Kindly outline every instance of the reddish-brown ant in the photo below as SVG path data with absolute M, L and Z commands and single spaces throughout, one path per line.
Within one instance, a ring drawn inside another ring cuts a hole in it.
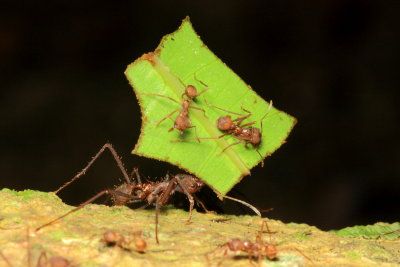
M 232 239 L 228 242 L 218 247 L 223 250 L 222 252 L 223 256 L 230 254 L 236 255 L 242 252 L 247 253 L 250 260 L 253 258 L 257 258 L 258 263 L 262 258 L 263 256 L 267 257 L 270 261 L 276 259 L 277 255 L 277 250 L 276 246 L 271 243 L 263 243 L 262 236 L 264 225 L 266 225 L 269 233 L 270 233 L 267 221 L 264 220 L 261 225 L 261 229 L 259 233 L 258 233 L 256 237 L 255 242 L 248 240 L 244 240 L 237 238 Z
M 196 87 L 192 85 L 187 85 L 184 92 L 181 96 L 182 100 L 182 103 L 180 103 L 176 100 L 168 96 L 152 93 L 139 93 L 145 95 L 149 95 L 161 97 L 168 99 L 176 103 L 181 106 L 181 109 L 177 109 L 173 111 L 164 117 L 160 120 L 151 123 L 157 123 L 156 127 L 158 127 L 161 122 L 170 117 L 177 112 L 179 113 L 174 122 L 174 126 L 168 130 L 170 132 L 176 128 L 180 133 L 181 136 L 186 129 L 196 127 L 191 125 L 191 122 L 189 118 L 189 108 L 200 110 L 204 112 L 202 108 L 191 106 L 191 102 L 197 97 L 209 89 L 207 88 L 198 93 Z M 196 78 L 194 78 L 198 81 L 203 85 L 207 86 L 206 84 Z M 186 99 L 183 97 L 186 96 Z M 183 85 L 182 81 L 181 82 Z
M 256 123 L 256 121 L 254 121 L 241 125 L 242 122 L 250 117 L 252 113 L 242 107 L 242 110 L 248 113 L 247 115 L 240 114 L 223 109 L 214 105 L 210 104 L 206 101 L 207 105 L 208 105 L 226 112 L 237 115 L 242 116 L 232 120 L 231 115 L 222 116 L 217 119 L 217 128 L 225 133 L 221 135 L 216 137 L 190 138 L 186 139 L 172 140 L 172 142 L 179 142 L 191 140 L 210 139 L 219 139 L 227 135 L 230 135 L 235 138 L 240 140 L 236 142 L 229 145 L 222 150 L 218 155 L 219 155 L 229 148 L 237 144 L 244 143 L 246 147 L 250 143 L 256 150 L 262 160 L 261 163 L 262 168 L 264 164 L 263 158 L 257 149 L 258 149 L 262 139 L 262 121 L 265 117 L 270 111 L 272 107 L 272 101 L 270 101 L 269 107 L 265 115 L 261 119 L 261 129 L 254 127 L 248 127 Z
M 55 256 L 48 258 L 46 252 L 42 251 L 39 256 L 37 262 L 35 266 L 38 267 L 43 267 L 47 266 L 52 267 L 66 267 L 71 266 L 71 265 L 70 261 L 60 256 Z M 27 266 L 30 267 L 32 266 L 31 257 L 31 249 L 29 232 L 29 228 L 27 228 L 26 233 L 26 240 L 27 246 L 26 244 L 27 252 Z M 14 266 L 8 259 L 1 250 L 0 252 L 0 256 L 7 265 L 7 266 L 12 267 Z
M 142 238 L 142 231 L 137 231 L 132 234 L 133 238 L 129 240 L 126 240 L 124 236 L 114 231 L 106 231 L 103 235 L 103 239 L 100 241 L 105 242 L 107 246 L 114 247 L 116 246 L 125 249 L 130 250 L 129 245 L 134 242 L 135 247 L 135 251 L 142 253 L 146 250 L 147 245 L 146 241 Z
M 194 204 L 194 200 L 199 201 L 194 194 L 204 186 L 204 183 L 198 178 L 188 174 L 176 174 L 171 179 L 168 173 L 163 181 L 142 183 L 137 167 L 129 177 L 119 156 L 111 144 L 106 143 L 92 159 L 85 168 L 76 175 L 69 181 L 55 191 L 57 193 L 75 180 L 82 176 L 100 155 L 107 149 L 111 152 L 125 178 L 126 182 L 114 189 L 107 189 L 100 192 L 93 197 L 61 216 L 37 228 L 36 231 L 48 226 L 60 220 L 66 216 L 76 211 L 93 202 L 97 199 L 104 195 L 110 195 L 115 205 L 124 205 L 132 203 L 147 202 L 145 206 L 153 205 L 156 207 L 155 226 L 155 236 L 157 243 L 159 243 L 158 234 L 158 218 L 160 207 L 166 205 L 173 194 L 177 192 L 182 193 L 186 195 L 190 203 L 188 223 L 191 221 L 193 208 Z M 253 206 L 243 201 L 227 196 L 222 196 L 238 202 L 252 209 L 257 215 L 261 216 L 260 212 Z M 133 182 L 133 175 L 136 175 L 137 183 Z

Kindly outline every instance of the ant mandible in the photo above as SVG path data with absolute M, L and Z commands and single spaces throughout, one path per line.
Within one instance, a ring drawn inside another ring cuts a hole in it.
M 61 216 L 37 228 L 36 231 L 53 224 L 70 214 L 93 202 L 104 195 L 110 195 L 115 205 L 123 205 L 142 202 L 147 202 L 145 206 L 153 205 L 156 207 L 155 226 L 155 234 L 156 242 L 159 243 L 158 234 L 158 217 L 161 206 L 166 205 L 174 193 L 182 193 L 186 195 L 190 203 L 188 223 L 191 221 L 194 204 L 194 200 L 201 203 L 194 194 L 202 188 L 205 184 L 198 178 L 188 174 L 175 174 L 172 178 L 167 174 L 163 181 L 142 183 L 139 173 L 137 168 L 134 168 L 132 173 L 129 177 L 121 160 L 116 151 L 111 144 L 106 143 L 92 159 L 85 168 L 76 175 L 69 181 L 54 192 L 57 193 L 71 183 L 85 174 L 88 169 L 107 148 L 112 154 L 126 181 L 126 182 L 114 189 L 107 189 L 100 192 L 93 197 Z M 260 212 L 253 206 L 243 201 L 227 196 L 222 196 L 238 202 L 248 207 L 261 217 Z M 137 183 L 133 180 L 133 175 L 136 175 Z
M 251 144 L 255 149 L 259 155 L 261 159 L 261 165 L 263 168 L 264 164 L 263 158 L 259 152 L 258 149 L 262 139 L 262 121 L 270 111 L 272 107 L 272 100 L 271 100 L 267 111 L 260 121 L 261 126 L 261 130 L 255 127 L 248 127 L 256 123 L 256 121 L 254 121 L 241 125 L 242 122 L 250 117 L 252 113 L 242 107 L 242 110 L 249 114 L 245 115 L 226 110 L 211 104 L 206 101 L 207 105 L 208 105 L 221 110 L 225 112 L 241 116 L 233 120 L 230 115 L 222 116 L 217 119 L 217 128 L 225 133 L 219 136 L 215 137 L 208 137 L 200 138 L 202 137 L 175 140 L 172 140 L 172 142 L 179 142 L 191 140 L 210 139 L 219 139 L 227 135 L 230 135 L 235 138 L 240 140 L 225 147 L 218 155 L 222 154 L 226 150 L 231 147 L 238 144 L 243 143 L 247 146 L 247 144 Z
M 208 90 L 207 85 L 203 82 L 199 80 L 195 77 L 196 80 L 207 87 L 198 93 L 196 87 L 192 85 L 185 86 L 181 80 L 179 80 L 183 86 L 184 85 L 185 89 L 184 93 L 181 95 L 182 103 L 180 103 L 176 100 L 170 97 L 161 94 L 149 93 L 139 93 L 145 95 L 149 95 L 161 97 L 168 99 L 176 103 L 181 106 L 181 109 L 177 109 L 173 111 L 161 119 L 157 121 L 153 121 L 150 123 L 157 123 L 156 128 L 166 119 L 170 117 L 177 112 L 179 113 L 174 122 L 174 126 L 168 130 L 170 132 L 176 129 L 180 132 L 180 135 L 183 135 L 183 133 L 186 129 L 195 127 L 194 125 L 193 127 L 189 118 L 189 108 L 199 110 L 205 112 L 202 108 L 191 106 L 191 102 L 197 97 L 204 93 L 204 92 Z M 184 98 L 186 95 L 186 99 Z

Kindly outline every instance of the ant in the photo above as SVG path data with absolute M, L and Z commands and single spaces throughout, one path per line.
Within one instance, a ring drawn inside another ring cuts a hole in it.
M 85 168 L 76 175 L 69 181 L 54 192 L 57 193 L 75 180 L 82 176 L 103 152 L 107 149 L 111 152 L 126 181 L 126 182 L 114 189 L 107 189 L 100 192 L 93 197 L 74 208 L 65 214 L 37 228 L 36 231 L 48 226 L 60 220 L 70 214 L 93 202 L 97 199 L 104 195 L 110 195 L 115 205 L 123 205 L 142 202 L 147 202 L 144 207 L 154 205 L 156 209 L 155 224 L 155 236 L 157 244 L 159 244 L 158 233 L 158 217 L 161 206 L 166 205 L 173 194 L 177 193 L 182 193 L 186 195 L 190 203 L 189 212 L 189 217 L 186 223 L 190 223 L 192 216 L 192 212 L 194 204 L 194 200 L 201 203 L 194 194 L 202 188 L 205 184 L 198 178 L 188 174 L 175 174 L 172 178 L 167 174 L 163 181 L 142 183 L 137 167 L 134 169 L 129 177 L 119 156 L 111 144 L 106 143 L 92 159 Z M 261 217 L 261 213 L 253 206 L 241 200 L 226 196 L 223 197 L 239 202 L 253 210 L 257 215 Z M 133 175 L 136 175 L 137 183 L 134 182 Z
M 49 258 L 47 256 L 46 252 L 42 251 L 39 256 L 36 265 L 36 267 L 43 267 L 47 266 L 56 267 L 65 267 L 72 266 L 69 260 L 66 259 L 60 256 L 56 256 Z M 27 266 L 30 267 L 32 266 L 31 257 L 31 249 L 29 232 L 29 228 L 28 227 L 26 231 L 27 255 Z M 0 256 L 7 265 L 7 266 L 12 267 L 14 266 L 8 259 L 1 250 L 0 252 Z
M 136 251 L 140 253 L 144 253 L 147 246 L 147 245 L 146 241 L 142 238 L 141 239 L 142 233 L 142 231 L 137 231 L 133 233 L 133 239 L 126 241 L 124 236 L 114 231 L 107 231 L 103 234 L 103 238 L 101 241 L 105 243 L 107 246 L 112 247 L 119 246 L 117 247 L 130 250 L 127 248 L 133 242 L 136 248 Z
M 262 139 L 262 121 L 270 111 L 272 107 L 272 100 L 271 100 L 267 111 L 265 115 L 261 118 L 261 129 L 254 127 L 250 127 L 257 122 L 254 121 L 241 125 L 242 122 L 250 117 L 252 113 L 242 107 L 242 110 L 249 114 L 245 115 L 226 110 L 211 104 L 206 101 L 207 105 L 208 105 L 226 112 L 237 115 L 242 116 L 235 119 L 232 119 L 230 115 L 222 116 L 217 119 L 217 128 L 225 133 L 217 137 L 191 138 L 186 139 L 172 140 L 172 142 L 180 142 L 189 140 L 212 139 L 219 139 L 227 135 L 230 135 L 235 138 L 240 140 L 227 146 L 217 155 L 219 155 L 229 148 L 243 142 L 247 148 L 247 144 L 251 144 L 255 148 L 261 159 L 261 167 L 265 166 L 264 165 L 264 161 L 262 156 L 258 150 L 260 144 Z
M 157 123 L 156 127 L 158 127 L 161 122 L 170 117 L 177 112 L 179 113 L 174 122 L 174 126 L 168 130 L 170 132 L 176 129 L 180 132 L 180 135 L 183 135 L 183 133 L 186 129 L 196 127 L 191 125 L 191 122 L 189 118 L 189 108 L 196 109 L 204 112 L 203 108 L 195 107 L 190 105 L 193 100 L 209 89 L 207 88 L 198 93 L 196 87 L 192 85 L 185 86 L 183 82 L 179 80 L 185 87 L 185 92 L 181 95 L 182 103 L 180 103 L 176 100 L 168 96 L 152 93 L 139 93 L 145 95 L 151 95 L 165 98 L 170 100 L 176 103 L 181 106 L 181 109 L 177 109 L 173 111 L 158 121 L 153 121 L 150 123 Z M 205 83 L 199 80 L 195 76 L 195 79 L 203 85 L 207 87 Z
M 263 220 L 261 226 L 261 230 L 256 236 L 255 242 L 248 240 L 244 240 L 237 238 L 232 239 L 228 242 L 218 247 L 223 249 L 223 256 L 233 253 L 234 254 L 239 254 L 240 252 L 244 252 L 248 254 L 250 260 L 255 257 L 259 263 L 263 256 L 267 257 L 269 260 L 273 260 L 277 259 L 277 250 L 276 246 L 271 243 L 263 243 L 262 236 L 264 225 L 266 225 L 268 232 L 271 233 L 266 220 Z

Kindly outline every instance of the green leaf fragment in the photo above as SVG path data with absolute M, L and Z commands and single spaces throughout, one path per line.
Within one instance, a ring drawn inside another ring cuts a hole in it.
M 217 137 L 223 133 L 216 128 L 216 119 L 228 114 L 205 103 L 207 102 L 230 111 L 246 115 L 242 108 L 250 111 L 253 115 L 241 124 L 257 121 L 252 127 L 261 128 L 260 120 L 267 112 L 269 104 L 260 97 L 204 45 L 193 29 L 187 17 L 177 31 L 164 37 L 155 52 L 146 54 L 129 65 L 125 73 L 138 98 L 142 114 L 142 127 L 140 137 L 132 153 L 143 156 L 169 162 L 199 177 L 217 192 L 225 194 L 245 176 L 250 174 L 250 169 L 261 162 L 261 157 L 252 145 L 239 144 L 224 150 L 230 144 L 239 141 L 229 135 L 219 139 L 198 140 L 189 140 L 181 142 L 171 142 L 178 139 Z M 262 141 L 258 149 L 263 158 L 270 155 L 282 145 L 296 122 L 295 118 L 273 107 L 262 122 Z M 181 108 L 182 98 L 186 85 L 194 85 L 199 92 L 205 89 L 206 83 L 208 90 L 192 101 L 191 107 L 196 107 L 204 110 L 189 109 L 189 117 L 194 128 L 186 129 L 182 135 L 176 130 L 169 132 L 173 125 L 178 112 L 158 125 L 154 122 L 159 121 L 172 112 Z M 164 97 L 144 94 L 158 94 L 175 99 L 178 103 Z M 232 115 L 232 120 L 240 116 Z

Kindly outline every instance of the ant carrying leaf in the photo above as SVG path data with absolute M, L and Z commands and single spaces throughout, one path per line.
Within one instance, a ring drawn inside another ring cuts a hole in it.
M 57 193 L 71 183 L 85 174 L 88 169 L 107 148 L 111 152 L 116 162 L 124 177 L 126 182 L 114 189 L 107 189 L 100 192 L 93 197 L 74 208 L 70 211 L 43 225 L 35 229 L 38 231 L 61 220 L 61 219 L 93 202 L 99 198 L 105 195 L 111 196 L 115 205 L 125 205 L 135 203 L 145 202 L 145 207 L 152 205 L 156 207 L 155 226 L 155 234 L 156 242 L 159 243 L 158 234 L 158 216 L 161 207 L 166 205 L 174 193 L 181 193 L 186 195 L 190 203 L 188 223 L 191 221 L 194 204 L 194 200 L 200 202 L 194 194 L 200 190 L 205 184 L 198 178 L 189 174 L 177 174 L 171 177 L 167 174 L 163 181 L 141 183 L 142 181 L 137 168 L 134 168 L 130 177 L 128 175 L 119 156 L 111 144 L 106 143 L 85 167 L 69 181 L 55 191 Z M 226 196 L 222 196 L 240 203 L 248 207 L 261 217 L 261 213 L 253 206 L 241 200 Z M 134 174 L 137 181 L 133 179 Z

